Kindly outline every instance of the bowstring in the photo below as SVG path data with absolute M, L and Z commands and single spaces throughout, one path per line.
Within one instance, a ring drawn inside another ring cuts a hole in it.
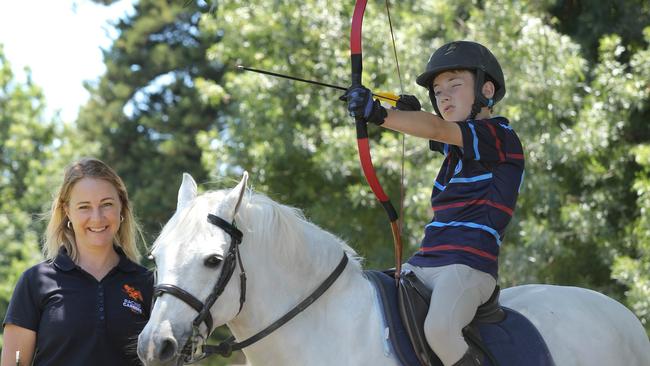
M 404 210 L 405 188 L 404 182 L 405 172 L 405 134 L 401 133 L 401 140 L 402 149 L 401 158 L 400 189 L 400 213 L 398 221 L 398 225 L 400 233 L 402 232 L 404 221 Z M 390 10 L 390 0 L 385 0 L 386 11 L 388 19 L 392 43 L 393 51 L 400 87 L 400 95 L 404 95 L 404 86 L 398 57 Z

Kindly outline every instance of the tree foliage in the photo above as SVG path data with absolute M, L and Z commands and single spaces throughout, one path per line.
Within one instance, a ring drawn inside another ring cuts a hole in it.
M 69 126 L 64 125 L 59 121 L 46 119 L 44 111 L 46 106 L 42 90 L 31 81 L 30 69 L 24 70 L 26 80 L 22 81 L 16 76 L 0 45 L 0 244 L 0 276 L 3 280 L 0 284 L 0 314 L 4 317 L 13 288 L 22 272 L 42 259 L 40 252 L 41 235 L 43 231 L 53 192 L 62 174 L 63 168 L 69 161 L 83 153 L 92 151 L 92 144 L 85 144 L 75 139 L 75 135 Z
M 189 172 L 199 181 L 205 180 L 206 172 L 201 163 L 202 153 L 195 138 L 199 131 L 210 131 L 219 125 L 219 103 L 207 104 L 200 93 L 201 80 L 219 80 L 222 72 L 218 62 L 211 62 L 206 59 L 206 49 L 221 37 L 200 31 L 197 27 L 202 15 L 209 7 L 184 6 L 182 2 L 143 0 L 136 3 L 134 14 L 118 21 L 115 27 L 120 33 L 110 49 L 103 52 L 107 71 L 95 85 L 89 85 L 92 97 L 79 114 L 78 127 L 88 137 L 99 143 L 98 155 L 118 172 L 126 183 L 148 240 L 152 241 L 160 230 L 161 226 L 174 212 L 177 184 L 183 171 Z

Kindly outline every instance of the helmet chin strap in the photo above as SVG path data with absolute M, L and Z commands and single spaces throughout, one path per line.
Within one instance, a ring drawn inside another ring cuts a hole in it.
M 429 87 L 429 97 L 435 112 L 436 112 L 437 115 L 442 118 L 442 116 L 439 109 L 438 109 L 436 101 L 435 94 L 433 90 L 433 88 Z
M 483 106 L 488 106 L 488 101 L 483 94 L 482 91 L 483 84 L 485 83 L 485 74 L 483 70 L 477 69 L 475 73 L 475 90 L 474 92 L 475 98 L 470 115 L 469 115 L 468 119 L 474 119 L 479 114 Z

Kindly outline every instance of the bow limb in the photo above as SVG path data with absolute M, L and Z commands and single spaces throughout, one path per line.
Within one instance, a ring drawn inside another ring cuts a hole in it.
M 400 229 L 398 222 L 398 214 L 388 196 L 384 191 L 376 175 L 371 156 L 368 137 L 367 124 L 362 118 L 356 118 L 357 144 L 361 166 L 367 181 L 373 192 L 382 205 L 388 216 L 393 237 L 396 264 L 395 277 L 397 281 L 401 270 L 402 254 L 402 245 Z M 350 37 L 351 61 L 351 70 L 352 86 L 360 86 L 362 82 L 362 26 L 367 0 L 356 0 L 352 21 Z

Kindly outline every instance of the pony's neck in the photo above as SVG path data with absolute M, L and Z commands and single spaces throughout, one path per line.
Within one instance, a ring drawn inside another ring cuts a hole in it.
M 382 333 L 380 318 L 370 286 L 353 263 L 349 263 L 333 285 L 320 297 L 301 313 L 279 328 L 255 344 L 243 350 L 251 365 L 317 365 L 348 364 L 349 358 L 330 363 L 342 354 L 351 355 L 357 345 L 368 351 L 375 349 L 374 355 L 382 355 L 380 338 Z M 299 289 L 288 289 L 280 279 L 262 298 L 247 302 L 241 314 L 228 324 L 230 329 L 238 341 L 242 341 L 270 325 L 311 294 L 337 265 L 334 262 L 327 273 L 314 274 L 313 278 L 304 278 L 306 285 Z M 359 329 L 371 330 L 365 335 L 372 339 L 358 340 Z M 291 276 L 290 270 L 285 279 Z
M 344 253 L 345 245 L 333 235 L 304 220 L 296 220 L 290 242 L 275 236 L 255 237 L 254 231 L 241 246 L 242 256 L 248 277 L 248 286 L 245 303 L 240 314 L 227 324 L 239 342 L 251 337 L 280 318 L 313 293 L 338 265 Z M 349 261 L 346 267 L 334 284 L 315 302 L 307 309 L 260 342 L 244 351 L 255 353 L 262 348 L 261 357 L 268 358 L 270 353 L 277 354 L 280 359 L 285 353 L 279 350 L 284 350 L 283 341 L 296 336 L 288 330 L 308 330 L 318 329 L 323 330 L 331 326 L 324 314 L 331 316 L 330 312 L 335 311 L 345 318 L 351 313 L 339 307 L 343 304 L 354 304 L 362 309 L 368 309 L 369 303 L 359 304 L 360 300 L 367 302 L 373 296 L 361 296 L 370 289 L 362 277 L 360 266 L 353 254 L 348 254 Z M 263 240 L 264 244 L 250 240 Z M 295 354 L 295 349 L 287 354 Z M 342 329 L 335 327 L 337 332 Z

